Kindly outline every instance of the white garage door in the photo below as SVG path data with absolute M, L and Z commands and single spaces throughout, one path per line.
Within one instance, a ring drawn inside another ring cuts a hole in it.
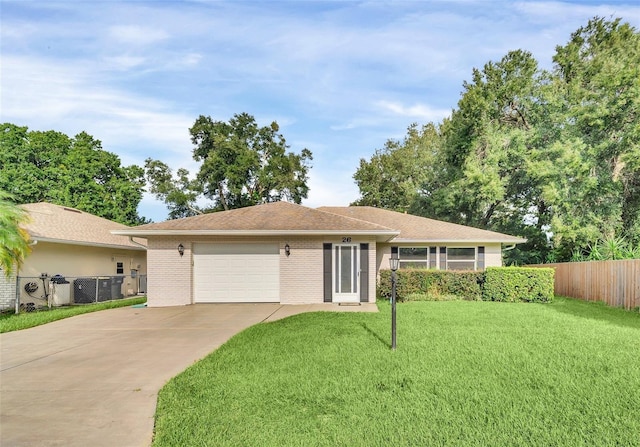
M 194 262 L 194 301 L 198 303 L 263 302 L 279 302 L 279 249 L 277 244 L 194 244 L 193 252 Z

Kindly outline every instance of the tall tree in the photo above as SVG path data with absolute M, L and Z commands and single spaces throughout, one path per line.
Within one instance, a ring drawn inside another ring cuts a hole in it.
M 400 211 L 407 211 L 411 210 L 422 190 L 437 176 L 432 172 L 441 141 L 439 129 L 432 122 L 419 128 L 417 124 L 412 124 L 407 130 L 407 134 L 402 141 L 394 140 L 388 140 L 385 144 L 384 148 L 376 151 L 369 161 L 361 158 L 359 167 L 353 177 L 360 190 L 361 196 L 353 205 L 372 206 Z
M 150 159 L 146 160 L 146 176 L 151 186 L 151 192 L 167 203 L 172 218 L 187 216 L 197 213 L 245 207 L 261 203 L 285 200 L 300 203 L 308 194 L 307 180 L 312 154 L 308 149 L 303 149 L 299 155 L 288 151 L 289 147 L 275 122 L 260 128 L 252 115 L 244 113 L 234 115 L 228 122 L 214 121 L 210 117 L 200 116 L 190 130 L 193 145 L 193 159 L 201 163 L 197 176 L 190 180 L 188 171 L 181 169 L 177 171 L 177 179 L 165 163 Z M 211 200 L 212 204 L 202 206 L 198 200 L 203 197 Z
M 429 204 L 435 208 L 439 214 L 453 221 L 475 226 L 489 226 L 495 214 L 505 207 L 509 208 L 508 202 L 528 186 L 520 170 L 534 134 L 533 129 L 537 113 L 536 94 L 539 83 L 537 62 L 530 53 L 521 50 L 510 52 L 498 62 L 488 62 L 482 70 L 474 69 L 471 82 L 464 82 L 464 92 L 456 110 L 443 130 L 446 141 L 441 155 L 447 168 L 443 173 L 447 178 L 447 187 L 439 190 Z
M 510 262 L 538 262 L 547 257 L 550 250 L 547 235 L 550 225 L 552 209 L 551 197 L 545 193 L 545 184 L 561 167 L 551 158 L 560 159 L 563 146 L 558 146 L 553 152 L 545 149 L 558 138 L 545 128 L 547 100 L 543 91 L 548 74 L 538 69 L 538 63 L 529 52 L 519 50 L 510 52 L 498 62 L 489 62 L 481 69 L 473 69 L 472 82 L 465 82 L 463 95 L 450 119 L 444 121 L 442 128 L 443 141 L 438 159 L 440 183 L 432 182 L 433 189 L 424 188 L 424 193 L 418 198 L 420 214 L 453 222 L 527 237 L 529 242 L 508 253 Z
M 402 205 L 408 197 L 395 184 L 384 201 L 373 184 L 387 178 L 396 179 L 413 178 L 414 172 L 427 173 L 410 209 L 425 216 L 528 237 L 528 243 L 508 252 L 508 262 L 527 263 L 569 259 L 576 254 L 587 256 L 599 239 L 624 238 L 634 245 L 640 241 L 640 34 L 627 24 L 595 18 L 573 34 L 567 45 L 557 47 L 554 72 L 541 71 L 532 55 L 524 50 L 511 51 L 498 62 L 489 62 L 481 69 L 473 69 L 471 82 L 465 82 L 462 96 L 451 116 L 439 126 L 440 140 L 429 164 L 406 166 L 382 162 L 400 157 L 403 146 L 388 146 L 384 153 L 376 152 L 370 162 L 362 161 L 356 177 L 362 196 L 360 203 L 373 196 L 383 207 L 393 207 L 393 194 Z
M 76 208 L 118 222 L 129 225 L 144 223 L 145 219 L 138 215 L 137 210 L 145 185 L 143 168 L 136 166 L 122 166 L 119 157 L 102 149 L 101 142 L 84 132 L 70 138 L 63 133 L 52 131 L 29 131 L 28 128 L 6 123 L 0 127 L 0 188 L 12 194 L 17 203 L 31 203 L 44 201 Z
M 11 196 L 5 192 L 0 191 L 0 267 L 8 278 L 14 271 L 18 271 L 23 261 L 30 251 L 29 240 L 29 234 L 21 226 L 29 221 L 28 214 L 14 203 L 11 200 Z
M 177 171 L 175 176 L 169 166 L 161 161 L 148 158 L 145 163 L 145 174 L 150 186 L 149 191 L 168 205 L 170 211 L 169 218 L 174 219 L 202 214 L 205 211 L 196 203 L 201 193 L 201 189 L 196 180 L 189 179 L 189 173 L 186 169 L 180 168 Z
M 567 105 L 566 117 L 563 123 L 575 136 L 585 142 L 583 157 L 590 167 L 589 176 L 581 187 L 581 194 L 573 194 L 579 198 L 569 212 L 572 217 L 568 222 L 559 220 L 558 225 L 572 230 L 557 242 L 562 246 L 564 255 L 575 249 L 584 249 L 585 245 L 595 243 L 599 237 L 609 238 L 624 237 L 637 243 L 640 239 L 640 35 L 634 28 L 618 19 L 611 21 L 596 17 L 572 34 L 570 41 L 564 46 L 558 46 L 554 58 L 557 80 L 562 86 Z M 592 228 L 591 232 L 585 233 L 584 228 Z

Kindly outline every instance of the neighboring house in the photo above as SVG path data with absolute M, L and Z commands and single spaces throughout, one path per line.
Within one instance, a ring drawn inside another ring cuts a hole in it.
M 276 202 L 261 205 L 112 231 L 116 235 L 134 236 L 147 239 L 148 285 L 148 306 L 164 306 L 216 302 L 278 302 L 286 304 L 375 302 L 378 271 L 388 268 L 391 253 L 398 253 L 402 267 L 415 266 L 444 269 L 479 269 L 502 265 L 502 244 L 524 243 L 526 239 L 370 207 L 328 207 L 313 209 L 285 202 Z
M 33 296 L 41 296 L 40 290 L 29 296 L 24 286 L 29 282 L 44 288 L 40 276 L 45 273 L 50 277 L 57 274 L 64 276 L 71 283 L 77 277 L 109 277 L 124 276 L 121 287 L 122 294 L 134 294 L 138 292 L 138 277 L 146 274 L 146 250 L 144 246 L 131 242 L 128 237 L 114 235 L 110 231 L 127 229 L 127 226 L 75 209 L 43 202 L 30 204 L 20 205 L 30 215 L 30 222 L 24 226 L 30 235 L 32 251 L 25 260 L 18 274 L 20 280 L 17 285 L 14 279 L 10 284 L 5 280 L 0 285 L 0 308 L 12 307 L 15 303 L 16 293 L 20 292 L 20 302 L 34 301 Z

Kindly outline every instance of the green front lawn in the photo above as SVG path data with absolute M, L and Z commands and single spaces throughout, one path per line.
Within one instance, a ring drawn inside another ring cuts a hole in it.
M 128 306 L 145 303 L 147 297 L 135 297 L 126 299 L 110 301 L 101 303 L 69 306 L 49 309 L 47 308 L 32 312 L 23 312 L 18 314 L 6 313 L 0 315 L 0 333 L 8 332 L 30 328 L 77 315 L 109 309 Z
M 380 314 L 348 313 L 324 313 L 304 314 L 249 328 L 169 382 L 159 393 L 154 446 L 506 446 L 639 445 L 640 433 L 640 315 L 595 304 L 560 298 L 551 304 L 538 304 L 454 301 L 405 303 L 398 305 L 398 351 L 390 351 L 390 306 L 380 302 Z

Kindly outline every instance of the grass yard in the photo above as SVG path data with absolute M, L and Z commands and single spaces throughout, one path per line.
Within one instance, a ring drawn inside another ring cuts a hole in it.
M 78 305 L 56 308 L 39 310 L 35 312 L 25 312 L 18 314 L 9 313 L 0 315 L 0 333 L 8 332 L 25 329 L 37 326 L 77 315 L 113 308 L 129 306 L 146 302 L 146 297 L 131 298 L 86 305 Z
M 640 446 L 640 314 L 559 297 L 553 304 L 515 304 L 465 301 L 404 303 L 398 305 L 398 351 L 390 351 L 390 306 L 380 302 L 380 314 L 348 313 L 324 313 L 304 314 L 249 328 L 172 380 L 161 390 L 157 410 L 154 446 L 575 446 Z

